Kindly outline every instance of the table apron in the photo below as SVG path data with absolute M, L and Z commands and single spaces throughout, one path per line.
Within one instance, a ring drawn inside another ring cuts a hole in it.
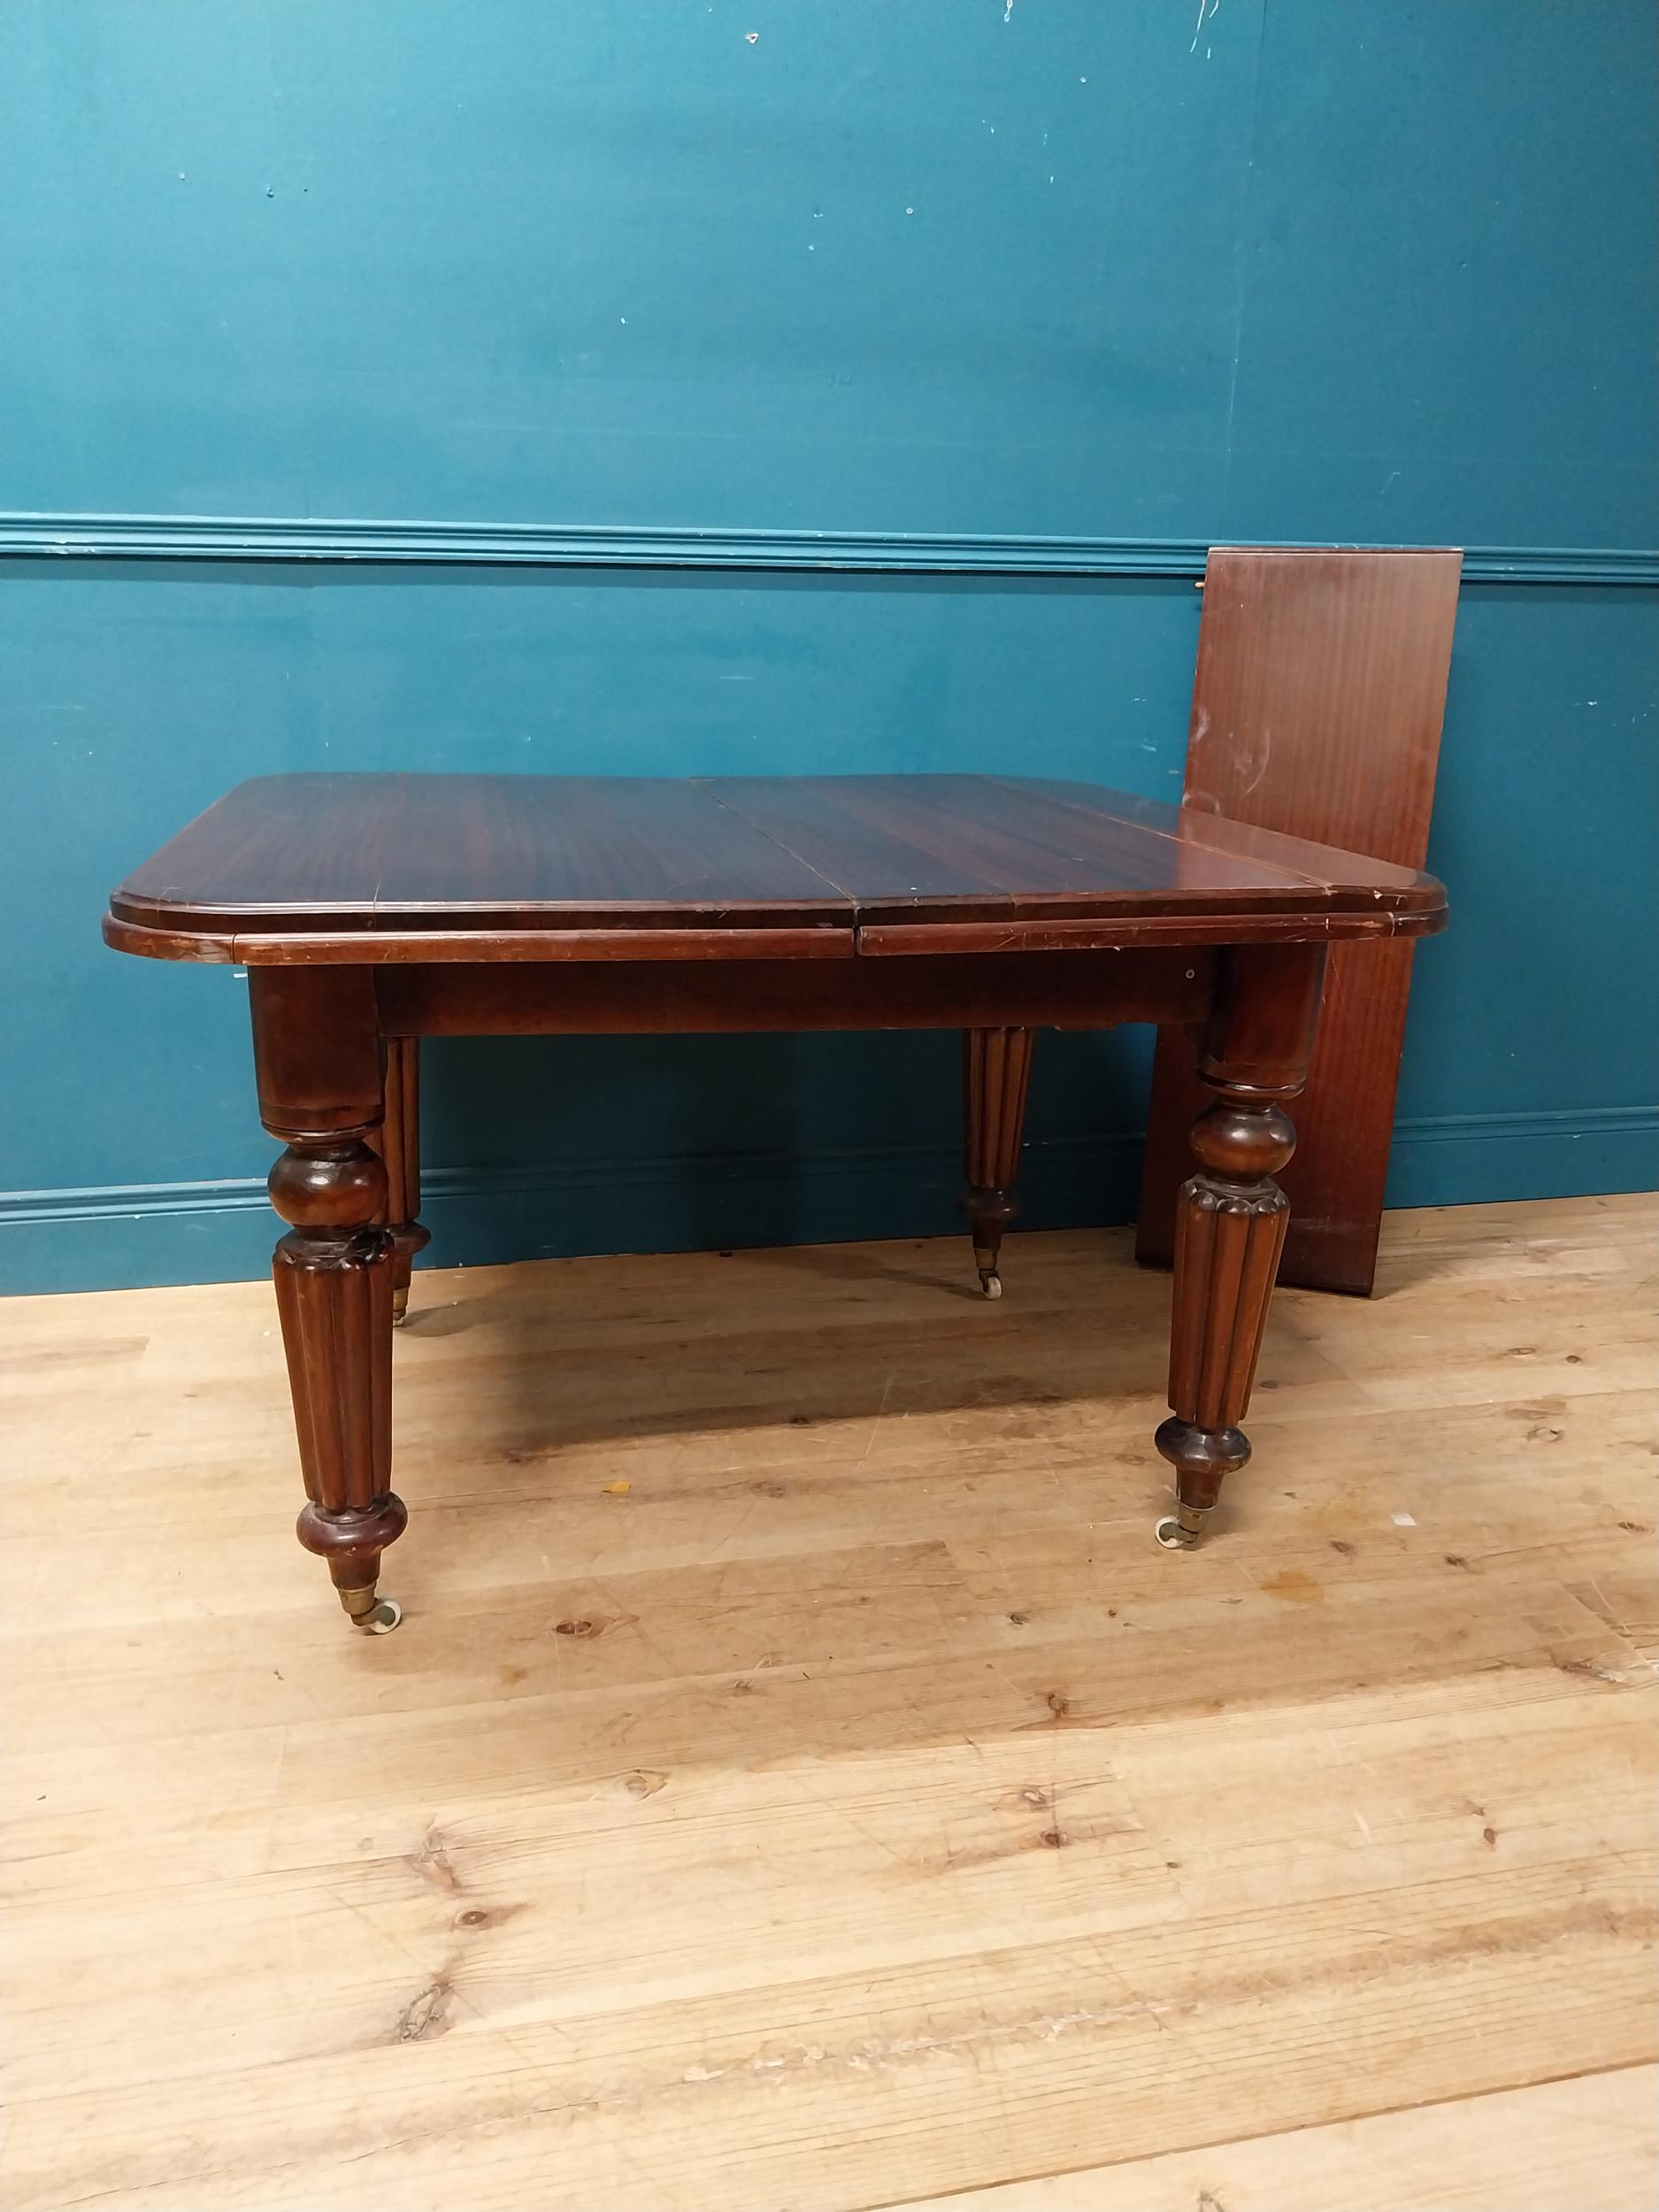
M 374 969 L 381 1029 L 388 1035 L 645 1034 L 1007 1027 L 1107 1028 L 1124 1023 L 1194 1024 L 1206 1018 L 1214 994 L 1218 954 L 1210 945 L 1171 949 L 907 956 L 834 962 L 741 961 L 478 965 L 412 963 Z

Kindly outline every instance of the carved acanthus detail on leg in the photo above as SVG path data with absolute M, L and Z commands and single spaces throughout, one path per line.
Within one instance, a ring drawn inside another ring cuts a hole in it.
M 1034 1032 L 1020 1028 L 993 1028 L 964 1032 L 964 1187 L 958 1202 L 971 1223 L 975 1262 L 984 1294 L 995 1299 L 1002 1292 L 998 1263 L 1003 1231 L 1020 1209 L 1013 1190 L 1022 1144 Z

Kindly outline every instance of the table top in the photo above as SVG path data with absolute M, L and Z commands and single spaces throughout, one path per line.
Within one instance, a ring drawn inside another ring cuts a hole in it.
M 171 958 L 271 962 L 568 957 L 847 956 L 858 953 L 1416 935 L 1443 926 L 1446 894 L 1436 879 L 1416 872 L 1087 783 L 954 774 L 685 780 L 319 772 L 242 782 L 177 834 L 113 893 L 104 934 L 119 949 Z

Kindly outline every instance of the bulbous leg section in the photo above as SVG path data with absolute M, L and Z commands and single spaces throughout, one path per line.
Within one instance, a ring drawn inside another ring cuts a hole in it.
M 1217 1501 L 1223 1479 L 1248 1463 L 1252 1448 L 1240 1428 L 1205 1429 L 1173 1416 L 1160 1425 L 1155 1439 L 1156 1449 L 1176 1471 L 1177 1513 L 1158 1521 L 1155 1533 L 1164 1548 L 1192 1548 L 1202 1539 L 1209 1515 Z
M 988 1298 L 1001 1297 L 1002 1287 L 999 1270 L 1000 1251 L 1004 1230 L 1018 1211 L 1018 1203 L 1010 1190 L 970 1186 L 962 1192 L 957 1204 L 970 1220 L 974 1263 L 978 1271 L 982 1293 Z
M 389 1491 L 365 1511 L 327 1512 L 309 1501 L 300 1512 L 296 1530 L 302 1546 L 325 1560 L 342 1607 L 354 1625 L 374 1633 L 390 1632 L 403 1618 L 397 1601 L 378 1596 L 377 1585 L 381 1551 L 403 1532 L 408 1517 L 403 1502 Z

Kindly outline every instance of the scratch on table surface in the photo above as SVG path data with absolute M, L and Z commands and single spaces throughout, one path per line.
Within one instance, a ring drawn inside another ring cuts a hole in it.
M 1242 788 L 1241 796 L 1248 795 L 1257 788 L 1266 773 L 1271 756 L 1271 729 L 1264 725 L 1260 731 L 1260 757 L 1254 762 L 1252 771 Z

